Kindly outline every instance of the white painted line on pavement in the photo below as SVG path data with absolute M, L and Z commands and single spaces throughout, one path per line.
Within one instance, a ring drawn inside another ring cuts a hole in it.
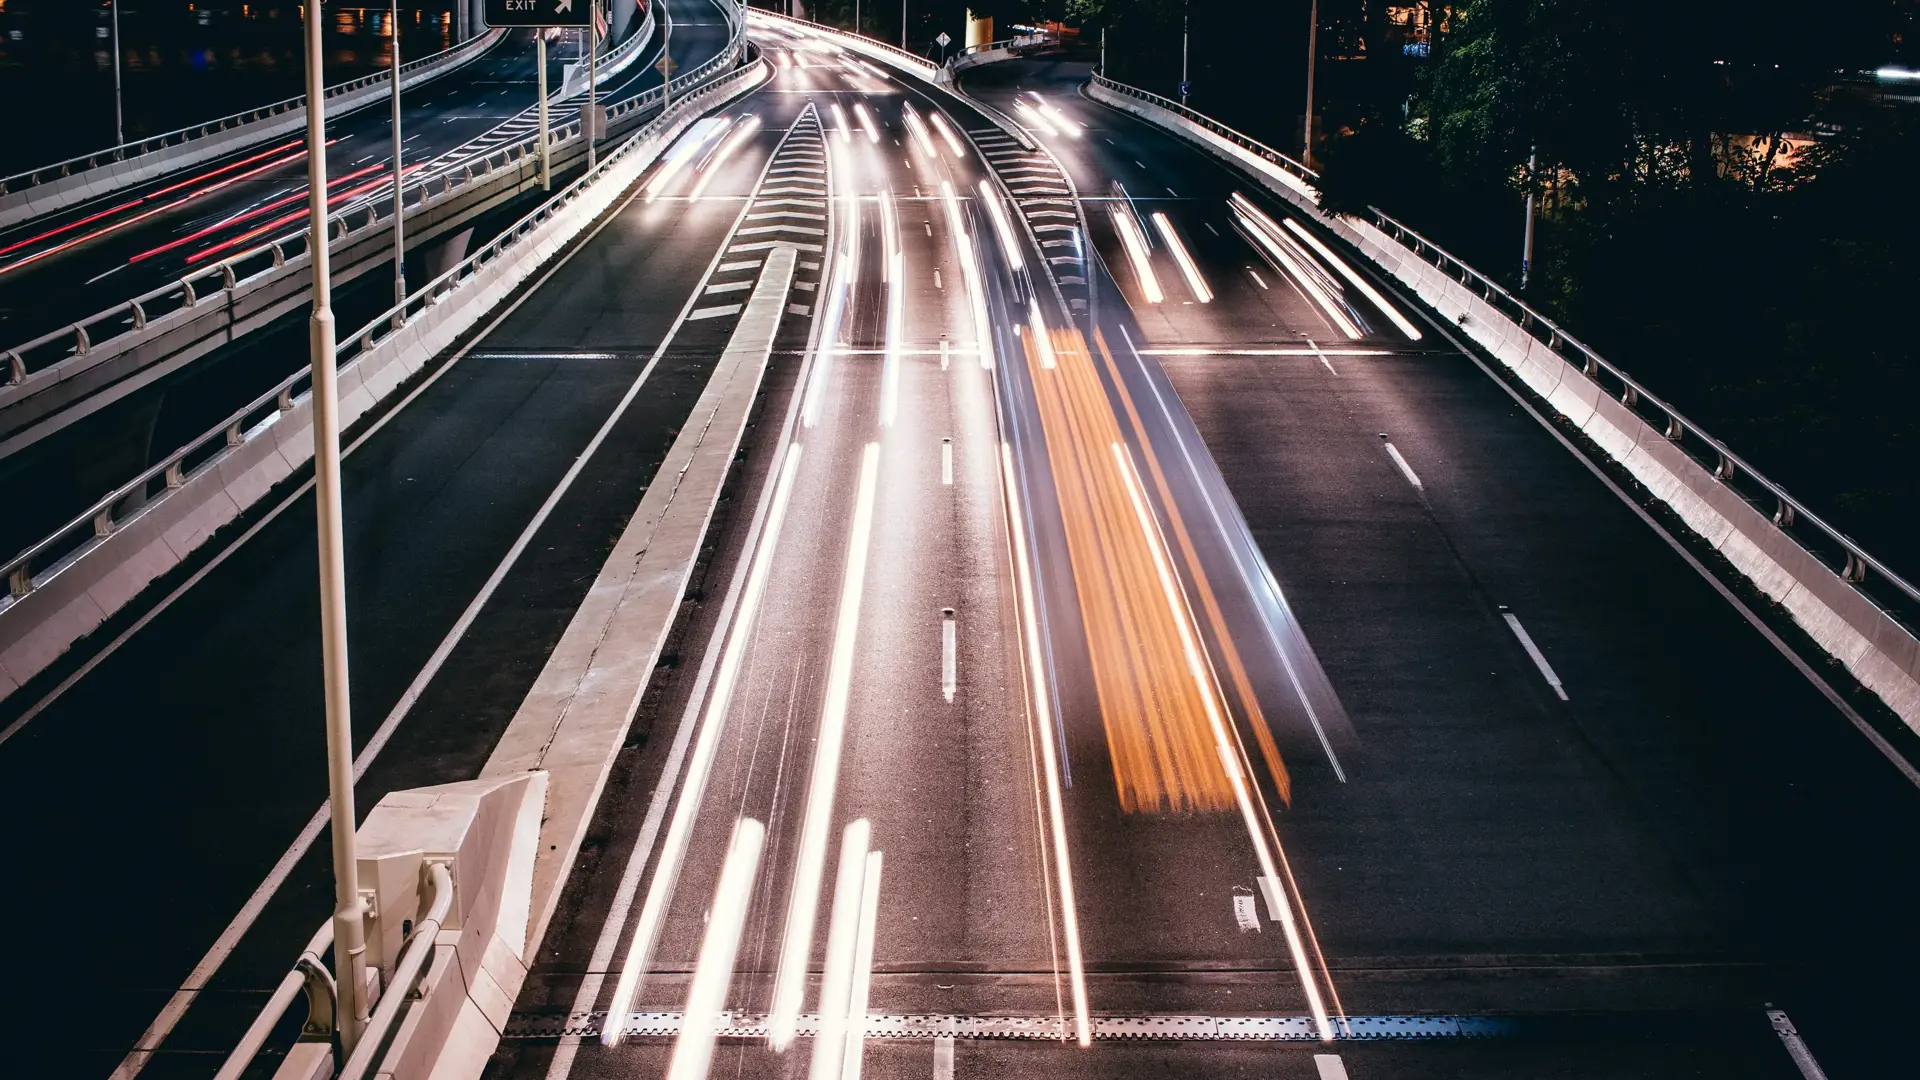
M 1232 894 L 1232 904 L 1237 925 L 1243 931 L 1260 932 L 1260 924 L 1254 896 L 1250 893 L 1237 893 Z
M 944 609 L 942 628 L 942 691 L 945 699 L 949 704 L 954 701 L 957 689 L 957 631 L 952 608 Z
M 790 901 L 769 1023 L 770 1038 L 777 1049 L 792 1041 L 806 984 L 827 844 L 845 734 L 875 500 L 880 444 L 871 442 L 865 447 L 854 512 L 820 723 L 792 883 L 789 889 Z
M 1250 267 L 1246 270 L 1256 285 L 1263 290 L 1267 290 L 1270 288 L 1261 276 Z M 1211 229 L 1211 225 L 1207 226 Z
M 941 371 L 949 370 L 950 364 L 950 343 L 947 338 L 942 337 L 940 344 Z
M 729 316 L 736 314 L 742 310 L 743 304 L 730 304 L 697 309 L 687 316 L 689 321 Z
M 1314 354 L 1329 373 L 1337 377 L 1339 373 L 1333 366 L 1325 351 L 1318 346 L 1312 339 L 1308 339 L 1308 343 L 1312 348 Z
M 941 472 L 943 485 L 951 485 L 953 481 L 953 454 L 952 441 L 950 437 L 942 439 L 942 463 Z
M 935 288 L 943 288 L 942 278 L 940 270 L 936 268 L 933 272 L 933 280 Z
M 737 822 L 713 900 L 685 1006 L 681 1031 L 676 1040 L 667 1075 L 668 1080 L 706 1080 L 719 1028 L 725 1017 L 723 1010 L 764 844 L 765 826 L 755 819 L 743 818 Z
M 1381 433 L 1381 438 L 1388 454 L 1397 468 L 1405 478 L 1416 490 L 1424 491 L 1424 487 L 1420 479 L 1388 437 L 1387 433 Z
M 1548 662 L 1541 651 L 1515 615 L 1503 605 L 1500 609 L 1502 616 L 1546 681 L 1553 689 L 1559 698 L 1564 701 L 1570 700 L 1561 681 Z
M 1261 875 L 1257 879 L 1270 921 L 1278 922 L 1283 920 L 1283 909 L 1287 902 L 1279 880 L 1274 877 Z
M 942 1035 L 935 1038 L 934 1047 L 933 1080 L 953 1080 L 955 1073 L 955 1038 L 951 1035 Z
M 1314 1059 L 1318 1080 L 1349 1080 L 1349 1075 L 1340 1056 L 1331 1054 L 1315 1054 Z
M 1826 1080 L 1826 1075 L 1816 1061 L 1785 1012 L 1777 1009 L 1768 1009 L 1767 1014 L 1771 1025 L 1805 1080 Z

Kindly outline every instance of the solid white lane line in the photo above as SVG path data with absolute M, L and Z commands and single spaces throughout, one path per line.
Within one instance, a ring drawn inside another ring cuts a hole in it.
M 951 1035 L 943 1035 L 935 1037 L 934 1046 L 933 1080 L 954 1080 L 955 1037 Z
M 957 633 L 955 620 L 951 616 L 952 609 L 946 609 L 949 615 L 942 621 L 942 689 L 945 700 L 950 704 L 954 701 L 957 689 Z
M 1202 701 L 1224 770 L 1264 877 L 1279 878 L 1278 866 L 1252 800 L 1235 741 L 1226 724 L 1217 687 L 1209 663 L 1200 649 L 1192 617 L 1173 572 L 1165 541 L 1145 502 L 1137 470 L 1128 451 L 1118 441 L 1109 444 L 1162 586 L 1163 597 L 1174 620 L 1189 674 Z M 1317 978 L 1313 973 L 1291 906 L 1282 906 L 1282 928 L 1310 1012 L 1322 1041 L 1331 1041 L 1334 1035 Z
M 953 452 L 952 441 L 950 437 L 942 439 L 942 452 L 941 481 L 943 485 L 951 485 L 953 481 Z M 944 365 L 944 350 L 943 352 L 943 367 Z
M 674 1047 L 667 1075 L 668 1080 L 705 1080 L 712 1057 L 764 843 L 765 826 L 751 817 L 738 820 L 711 907 L 683 1015 L 682 1027 Z M 619 1025 L 619 1017 L 609 1017 L 609 1025 Z
M 1826 1076 L 1784 1011 L 1770 1008 L 1767 1014 L 1774 1031 L 1783 1044 L 1804 1080 L 1826 1080 Z
M 684 858 L 740 670 L 748 650 L 801 457 L 801 444 L 791 444 L 740 592 L 738 612 L 727 634 L 686 778 L 680 790 L 654 875 L 625 961 L 618 975 L 609 1015 L 624 1016 L 639 993 Z M 590 1011 L 614 951 L 649 851 L 661 825 L 682 748 L 693 726 L 683 719 L 668 765 L 656 790 L 596 947 L 588 978 L 575 1002 L 574 1011 Z M 549 1079 L 565 1078 L 573 1060 L 573 1045 L 562 1042 L 548 1071 Z M 618 1044 L 619 1026 L 611 1023 L 601 1037 L 608 1046 Z M 700 699 L 697 692 L 688 705 L 689 718 Z
M 1500 610 L 1504 619 L 1545 680 L 1562 701 L 1570 700 L 1561 681 L 1529 634 L 1514 614 L 1502 606 Z
M 1077 1041 L 1082 1048 L 1092 1045 L 1092 1026 L 1077 917 L 1077 904 L 1067 847 L 1059 764 L 1056 752 L 1050 690 L 1047 681 L 1024 524 L 1010 444 L 1002 443 L 1003 497 L 1007 505 L 1009 533 L 1012 539 L 1021 617 L 1021 635 L 1025 653 L 1024 662 L 1029 681 L 1029 701 L 1034 725 L 1033 740 L 1040 748 L 1046 782 L 1048 827 L 1060 894 L 1063 935 L 1066 944 Z
M 769 1024 L 770 1038 L 777 1049 L 789 1045 L 794 1035 L 806 984 L 833 805 L 845 733 L 875 499 L 880 446 L 869 442 L 864 453 L 823 704 L 796 863 L 789 892 L 790 901 Z
M 1150 257 L 1145 239 L 1132 215 L 1118 208 L 1109 211 L 1115 227 L 1121 238 L 1145 300 L 1153 305 L 1163 302 L 1164 295 L 1151 264 Z
M 1314 1059 L 1318 1080 L 1349 1080 L 1349 1075 L 1340 1056 L 1331 1054 L 1315 1054 Z
M 848 1008 L 841 1080 L 859 1080 L 863 1069 L 864 1043 L 868 1026 L 868 1008 L 877 924 L 877 909 L 883 864 L 883 852 L 875 850 L 867 854 Z
M 1279 879 L 1261 874 L 1257 879 L 1270 921 L 1278 922 L 1283 920 L 1283 910 L 1288 902 Z
M 822 973 L 818 1019 L 810 1062 L 810 1076 L 818 1080 L 838 1080 L 845 1048 L 845 1034 L 858 941 L 860 910 L 864 895 L 864 885 L 871 824 L 864 818 L 848 823 L 843 833 Z M 791 1034 L 783 1041 L 778 1032 L 770 1031 L 769 1040 L 777 1051 L 791 1044 Z
M 1383 432 L 1380 437 L 1390 458 L 1411 486 L 1420 491 L 1424 491 L 1424 485 L 1394 444 L 1388 438 Z

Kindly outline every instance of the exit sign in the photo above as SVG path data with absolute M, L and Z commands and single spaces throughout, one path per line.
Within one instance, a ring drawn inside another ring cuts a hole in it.
M 498 27 L 539 26 L 584 27 L 591 24 L 592 0 L 485 0 L 485 20 L 488 25 Z

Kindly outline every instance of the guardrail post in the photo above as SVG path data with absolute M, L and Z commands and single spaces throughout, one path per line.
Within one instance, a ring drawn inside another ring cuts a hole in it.
M 235 448 L 241 446 L 244 440 L 240 422 L 236 421 L 228 425 L 225 431 L 225 441 L 228 448 Z
M 132 316 L 132 329 L 139 330 L 146 328 L 147 321 L 143 306 L 137 301 L 131 301 L 129 305 Z
M 109 536 L 115 531 L 115 522 L 113 516 L 113 508 L 110 504 L 96 513 L 93 518 L 94 536 L 101 538 Z
M 1776 526 L 1784 529 L 1794 526 L 1796 519 L 1796 513 L 1792 504 L 1782 498 L 1777 501 L 1777 507 L 1773 520 Z
M 1724 451 L 1719 451 L 1713 473 L 1715 477 L 1723 482 L 1730 482 L 1736 475 L 1737 469 L 1733 461 Z
M 182 286 L 184 294 L 184 307 L 191 308 L 197 305 L 197 296 L 191 281 L 186 279 L 182 279 Z
M 84 326 L 77 326 L 75 330 L 75 355 L 84 355 L 90 351 L 90 338 Z
M 184 484 L 184 473 L 182 461 L 176 458 L 167 465 L 164 474 L 165 484 L 168 489 L 178 489 Z
M 1627 384 L 1623 390 L 1620 399 L 1622 404 L 1631 408 L 1638 404 L 1639 395 L 1636 387 L 1631 384 Z
M 1669 414 L 1665 432 L 1666 438 L 1677 443 L 1683 440 L 1685 433 L 1685 426 L 1676 415 Z
M 9 385 L 18 385 L 24 381 L 26 374 L 24 360 L 18 352 L 10 350 L 6 355 L 7 361 L 8 381 Z
M 236 278 L 233 267 L 230 263 L 222 263 L 222 281 L 224 289 L 230 291 L 234 289 L 236 285 Z
M 1854 550 L 1848 548 L 1845 566 L 1842 573 L 1842 577 L 1849 582 L 1860 583 L 1865 581 L 1867 574 L 1867 566 L 1865 560 Z

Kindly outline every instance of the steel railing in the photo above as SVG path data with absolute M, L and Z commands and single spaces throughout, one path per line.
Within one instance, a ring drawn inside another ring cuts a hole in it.
M 303 228 L 254 247 L 128 300 L 0 352 L 0 387 L 21 385 L 31 376 L 80 357 L 121 336 L 146 330 L 149 322 L 181 309 L 194 307 L 215 294 L 247 285 L 307 257 L 307 235 Z M 403 183 L 401 201 L 410 214 L 443 201 L 464 186 L 538 157 L 539 138 L 537 134 L 445 162 L 431 174 L 412 178 Z M 378 192 L 331 213 L 329 240 L 336 244 L 380 223 L 379 201 L 391 201 Z M 661 91 L 656 87 L 607 107 L 608 125 L 659 103 Z M 738 31 L 728 50 L 672 81 L 676 87 L 710 75 L 716 66 L 738 60 Z M 549 129 L 550 150 L 569 144 L 580 135 L 578 118 Z
M 221 118 L 106 149 L 77 156 L 0 179 L 0 197 L 88 170 L 216 134 L 305 107 L 305 94 Z M 489 48 L 504 36 L 504 31 L 496 29 L 445 50 L 401 64 L 402 77 L 423 67 L 449 60 L 462 53 L 476 54 Z M 384 70 L 328 87 L 323 101 L 385 82 L 392 74 Z
M 1120 95 L 1143 101 L 1174 113 L 1280 168 L 1294 177 L 1310 184 L 1317 184 L 1319 173 L 1298 161 L 1272 148 L 1176 101 L 1111 79 L 1095 72 L 1091 81 Z
M 957 52 L 948 61 L 949 66 L 961 57 L 997 50 L 1015 51 L 1023 49 L 1059 44 L 1059 38 L 1055 35 L 1044 32 L 1034 34 L 1019 36 L 965 47 Z
M 224 459 L 228 453 L 264 433 L 311 392 L 311 368 L 303 367 L 214 427 L 175 450 L 43 538 L 0 565 L 8 589 L 0 597 L 0 614 L 99 546 L 126 521 Z M 595 169 L 581 177 L 469 256 L 354 332 L 339 336 L 338 361 L 342 369 L 407 325 L 416 315 L 440 303 L 557 213 L 568 207 L 611 167 L 644 142 L 646 136 L 684 111 L 683 92 L 697 88 L 740 59 L 746 45 L 738 22 L 725 51 L 670 81 L 676 107 L 651 120 L 601 160 Z M 622 105 L 631 111 L 657 102 L 662 88 L 656 87 Z M 753 74 L 755 68 L 747 65 L 703 88 L 717 89 Z M 577 135 L 578 121 L 570 125 Z
M 1765 513 L 1801 547 L 1844 580 L 1863 586 L 1871 576 L 1894 589 L 1904 604 L 1920 605 L 1920 589 L 1871 554 L 1678 410 L 1546 316 L 1510 293 L 1506 288 L 1378 208 L 1368 208 L 1372 223 L 1404 248 L 1467 287 L 1578 369 L 1602 390 L 1627 407 L 1751 505 Z M 1096 74 L 1093 81 L 1111 91 L 1164 108 L 1272 163 L 1301 181 L 1316 182 L 1319 174 L 1260 142 L 1168 99 Z

